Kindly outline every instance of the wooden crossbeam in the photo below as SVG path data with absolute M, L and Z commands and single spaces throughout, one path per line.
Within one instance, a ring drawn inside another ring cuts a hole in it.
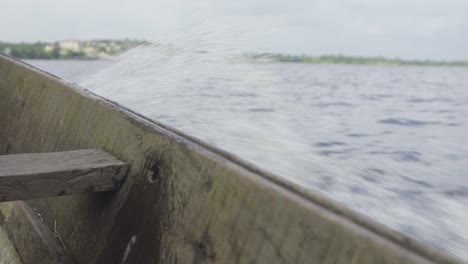
M 112 156 L 100 150 L 90 149 L 73 151 L 46 153 L 20 154 L 0 156 L 0 202 L 18 200 L 26 200 L 38 198 L 51 197 L 84 193 L 107 191 L 119 188 L 127 173 L 128 169 L 128 165 L 118 160 Z

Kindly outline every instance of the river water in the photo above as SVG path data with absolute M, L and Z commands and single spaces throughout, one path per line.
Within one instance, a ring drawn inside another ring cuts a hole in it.
M 462 258 L 468 259 L 468 68 L 444 68 L 426 67 L 283 64 L 267 62 L 228 61 L 224 64 L 209 62 L 190 64 L 190 57 L 184 63 L 195 67 L 180 67 L 180 61 L 172 62 L 166 58 L 163 64 L 137 50 L 138 62 L 124 57 L 117 62 L 99 61 L 28 61 L 32 64 L 125 105 L 134 110 L 226 150 L 269 171 L 305 187 L 322 192 L 333 199 L 393 228 L 448 251 Z

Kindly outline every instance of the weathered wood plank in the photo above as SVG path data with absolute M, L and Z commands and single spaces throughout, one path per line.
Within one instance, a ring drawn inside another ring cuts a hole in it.
M 22 264 L 50 263 L 59 264 L 70 264 L 74 263 L 61 242 L 59 232 L 48 227 L 46 223 L 42 219 L 40 215 L 23 202 L 17 202 L 13 205 L 8 205 L 11 209 L 9 214 L 5 215 L 4 222 L 0 221 L 3 230 L 7 235 L 9 240 L 14 246 Z
M 26 200 L 30 199 L 95 192 L 114 190 L 120 186 L 127 173 L 128 165 L 116 159 L 112 156 L 100 150 L 87 149 L 82 150 L 48 153 L 21 154 L 0 156 L 0 201 Z

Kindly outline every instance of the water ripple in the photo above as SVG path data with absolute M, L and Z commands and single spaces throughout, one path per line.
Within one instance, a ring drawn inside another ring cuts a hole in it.
M 438 125 L 442 124 L 441 122 L 433 121 L 421 121 L 412 119 L 402 118 L 388 118 L 390 119 L 385 119 L 377 121 L 380 123 L 393 125 L 406 126 L 421 126 L 434 125 Z
M 346 143 L 337 141 L 332 141 L 328 142 L 319 142 L 314 146 L 321 147 L 327 147 L 338 146 L 342 146 L 346 145 Z
M 446 98 L 413 98 L 408 100 L 407 101 L 407 102 L 414 103 L 425 103 L 442 102 L 453 102 L 453 100 Z

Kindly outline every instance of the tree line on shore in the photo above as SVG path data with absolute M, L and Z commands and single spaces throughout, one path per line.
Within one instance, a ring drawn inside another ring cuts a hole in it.
M 45 50 L 46 43 L 39 42 L 35 43 L 19 43 L 15 44 L 2 42 L 0 45 L 0 51 L 17 58 L 24 59 L 53 59 L 68 58 L 72 58 L 83 54 L 75 54 L 72 52 L 70 52 L 65 55 L 61 55 L 59 47 L 55 47 L 50 51 Z
M 453 66 L 468 67 L 468 61 L 446 61 L 424 60 L 406 60 L 398 58 L 372 57 L 349 56 L 341 55 L 325 55 L 321 56 L 299 55 L 294 55 L 274 53 L 252 53 L 247 55 L 254 59 L 265 59 L 277 62 L 292 63 L 328 64 L 343 64 L 366 65 L 399 65 L 432 66 Z
M 0 51 L 11 56 L 22 59 L 96 59 L 105 58 L 117 55 L 144 42 L 132 40 L 103 40 L 81 41 L 69 41 L 46 42 L 24 43 L 14 43 L 0 42 Z

